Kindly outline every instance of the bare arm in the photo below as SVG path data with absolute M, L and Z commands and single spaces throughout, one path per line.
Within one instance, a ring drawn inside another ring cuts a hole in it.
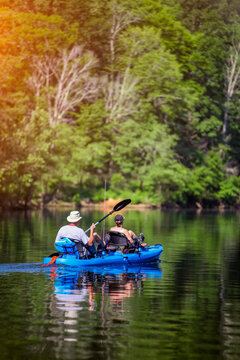
M 133 238 L 131 239 L 137 238 L 137 235 L 131 230 L 129 230 L 130 236 Z
M 130 242 L 130 243 L 134 243 L 134 242 L 131 236 L 129 231 L 125 229 L 123 229 L 123 232 L 124 234 Z
M 90 228 L 90 238 L 88 242 L 88 245 L 91 246 L 93 245 L 94 238 L 93 233 L 94 228 L 95 230 L 95 224 L 93 223 Z

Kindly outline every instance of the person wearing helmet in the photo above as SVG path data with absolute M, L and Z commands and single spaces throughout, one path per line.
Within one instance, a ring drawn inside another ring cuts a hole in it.
M 116 224 L 116 226 L 110 228 L 110 231 L 113 231 L 123 233 L 127 238 L 132 245 L 136 244 L 135 243 L 135 239 L 137 239 L 137 237 L 135 233 L 131 230 L 126 230 L 128 229 L 123 228 L 123 224 L 124 218 L 122 215 L 118 214 L 117 213 L 114 220 Z

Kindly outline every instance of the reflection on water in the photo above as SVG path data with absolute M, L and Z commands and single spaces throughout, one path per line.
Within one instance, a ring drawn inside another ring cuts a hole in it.
M 104 297 L 108 297 L 112 307 L 112 311 L 121 313 L 123 305 L 125 299 L 131 297 L 136 290 L 141 291 L 143 283 L 147 277 L 154 278 L 161 278 L 162 272 L 158 264 L 154 264 L 147 266 L 123 267 L 93 268 L 78 270 L 74 270 L 59 266 L 54 266 L 49 269 L 45 270 L 45 272 L 50 280 L 54 282 L 54 291 L 56 302 L 56 308 L 64 311 L 67 315 L 72 314 L 70 317 L 78 311 L 87 307 L 89 311 L 93 311 L 96 306 L 96 297 L 101 294 L 102 300 L 101 306 L 104 304 Z
M 0 359 L 52 360 L 57 359 L 104 359 L 130 360 L 135 358 L 139 360 L 152 359 L 214 359 L 231 360 L 240 358 L 240 213 L 229 212 L 221 213 L 212 212 L 202 213 L 187 212 L 129 211 L 126 216 L 126 226 L 135 229 L 138 234 L 142 230 L 149 244 L 161 243 L 164 248 L 160 267 L 99 268 L 77 269 L 58 266 L 40 267 L 43 257 L 55 251 L 53 244 L 56 231 L 65 221 L 67 211 L 56 212 L 5 213 L 0 219 Z M 83 229 L 103 216 L 100 212 L 84 212 L 82 221 Z M 111 217 L 106 224 L 107 229 L 112 223 Z
M 158 264 L 154 264 L 149 266 L 113 267 L 95 268 L 73 269 L 61 266 L 52 266 L 42 270 L 46 276 L 54 285 L 51 307 L 52 313 L 59 318 L 61 323 L 64 328 L 64 336 L 63 341 L 74 342 L 78 341 L 82 328 L 78 327 L 79 321 L 82 321 L 82 317 L 85 316 L 87 311 L 91 312 L 95 311 L 101 313 L 101 336 L 104 336 L 104 330 L 109 331 L 109 326 L 108 322 L 110 318 L 116 322 L 121 321 L 127 321 L 127 315 L 130 311 L 125 304 L 126 299 L 133 297 L 135 292 L 140 296 L 143 287 L 143 283 L 148 279 L 161 279 L 162 272 Z M 51 336 L 47 339 L 53 341 L 58 340 Z

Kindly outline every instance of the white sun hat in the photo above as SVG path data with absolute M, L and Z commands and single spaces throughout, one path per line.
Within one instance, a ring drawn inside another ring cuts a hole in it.
M 75 223 L 73 222 L 78 222 L 82 217 L 80 216 L 80 212 L 76 210 L 75 211 L 71 211 L 69 216 L 67 217 L 67 221 L 70 222 Z

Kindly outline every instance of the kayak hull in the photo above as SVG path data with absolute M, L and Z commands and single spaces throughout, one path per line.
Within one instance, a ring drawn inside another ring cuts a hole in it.
M 76 255 L 64 254 L 57 257 L 54 263 L 59 264 L 70 266 L 84 267 L 85 266 L 93 266 L 118 265 L 125 265 L 150 263 L 158 261 L 163 249 L 162 245 L 154 245 L 152 246 L 148 246 L 143 249 L 141 247 L 138 252 L 132 253 L 124 254 L 118 251 L 107 254 L 101 254 L 103 255 L 98 257 L 87 259 L 76 259 Z M 43 261 L 45 265 L 51 262 L 52 257 L 45 257 Z

